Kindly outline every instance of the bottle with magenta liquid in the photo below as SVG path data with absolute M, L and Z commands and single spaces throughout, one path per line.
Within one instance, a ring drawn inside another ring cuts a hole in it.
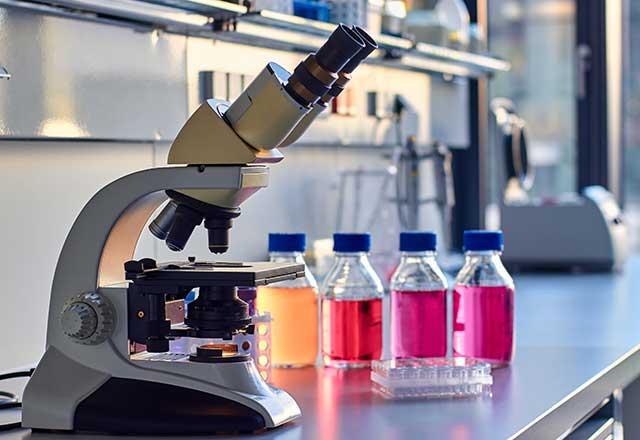
M 267 286 L 262 286 L 258 288 L 256 305 L 259 313 L 269 312 L 272 318 L 271 327 L 271 362 L 274 367 L 294 368 L 312 365 L 316 362 L 318 347 L 318 305 L 316 280 L 305 265 L 305 277 L 282 282 Z M 294 234 L 272 233 L 269 237 L 269 245 L 270 261 L 275 262 L 305 263 L 303 257 L 306 247 L 306 234 L 298 233 Z
M 447 281 L 436 260 L 436 235 L 431 232 L 403 232 L 400 236 L 401 261 L 391 280 L 391 350 L 393 358 L 413 358 L 444 357 L 447 353 Z
M 336 233 L 333 238 L 334 242 L 335 261 L 324 282 L 322 306 L 322 353 L 325 366 L 340 368 L 365 368 L 371 366 L 371 361 L 379 359 L 382 353 L 383 335 L 383 301 L 384 289 L 381 281 L 371 265 L 368 256 L 371 246 L 371 236 L 365 233 Z
M 503 236 L 501 231 L 464 231 L 465 264 L 457 276 L 453 293 L 453 337 L 452 341 L 454 356 L 470 357 L 487 361 L 495 367 L 507 366 L 513 359 L 515 346 L 514 331 L 514 282 L 503 265 L 500 257 L 503 249 Z

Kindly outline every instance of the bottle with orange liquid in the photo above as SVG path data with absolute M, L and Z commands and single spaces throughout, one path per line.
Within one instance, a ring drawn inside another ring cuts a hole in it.
M 279 283 L 269 286 L 259 286 L 257 297 L 257 308 L 259 313 L 269 312 L 272 318 L 271 327 L 271 362 L 274 367 L 294 368 L 313 365 L 316 361 L 318 340 L 318 313 L 317 282 L 305 265 L 305 277 Z M 306 234 L 272 234 L 269 237 L 270 262 L 287 262 L 304 263 L 303 254 L 306 248 Z

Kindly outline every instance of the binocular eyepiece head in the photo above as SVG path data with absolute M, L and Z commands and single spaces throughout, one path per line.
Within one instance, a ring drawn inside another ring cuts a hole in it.
M 290 96 L 303 106 L 308 107 L 312 106 L 316 101 L 330 92 L 334 83 L 339 80 L 340 72 L 351 73 L 377 46 L 374 40 L 360 27 L 349 27 L 341 23 L 329 37 L 325 43 L 313 54 L 311 54 L 294 69 L 285 87 Z
M 223 253 L 227 251 L 229 246 L 229 230 L 232 226 L 232 219 L 240 215 L 240 208 L 225 208 L 209 204 L 175 191 L 166 191 L 171 200 L 149 225 L 150 232 L 157 238 L 165 241 L 168 248 L 173 251 L 182 251 L 196 227 L 204 222 L 205 227 L 208 231 L 208 248 L 213 253 Z

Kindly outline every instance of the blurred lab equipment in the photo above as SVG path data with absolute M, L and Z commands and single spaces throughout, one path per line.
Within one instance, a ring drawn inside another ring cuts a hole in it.
M 622 269 L 629 253 L 628 231 L 623 215 L 614 195 L 601 186 L 591 186 L 583 189 L 581 195 L 571 194 L 553 198 L 535 199 L 522 203 L 506 203 L 502 208 L 501 215 L 502 229 L 508 234 L 506 242 L 508 246 L 504 254 L 505 263 L 517 269 L 574 269 L 588 271 L 609 271 Z M 544 240 L 544 246 L 540 245 L 540 240 Z
M 423 204 L 435 204 L 439 211 L 441 224 L 446 248 L 450 249 L 450 232 L 447 227 L 451 221 L 452 210 L 455 203 L 452 169 L 452 156 L 447 146 L 438 142 L 433 143 L 430 151 L 422 152 L 416 147 L 413 138 L 409 138 L 404 149 L 396 149 L 393 161 L 397 170 L 396 179 L 396 196 L 395 200 L 398 211 L 398 217 L 403 230 L 415 230 L 419 228 L 420 222 L 420 209 Z M 424 177 L 421 172 L 423 161 L 431 161 L 433 172 L 432 188 L 434 189 L 434 196 L 426 198 L 422 197 L 420 193 L 421 182 Z
M 330 0 L 330 21 L 335 23 L 346 22 L 355 24 L 362 27 L 367 27 L 367 0 Z
M 294 15 L 304 18 L 319 21 L 326 22 L 330 21 L 330 7 L 329 3 L 323 0 L 295 0 L 293 3 L 293 11 Z
M 172 251 L 182 251 L 197 225 L 203 224 L 208 231 L 208 249 L 213 253 L 223 253 L 229 248 L 229 231 L 242 203 L 269 182 L 269 164 L 284 159 L 277 147 L 287 147 L 287 138 L 321 98 L 330 103 L 332 89 L 347 63 L 358 64 L 369 52 L 361 37 L 365 31 L 339 25 L 324 44 L 289 73 L 276 63 L 269 63 L 234 102 L 211 99 L 203 103 L 191 116 L 175 138 L 168 155 L 169 166 L 143 170 L 121 178 L 100 190 L 84 207 L 68 235 L 60 255 L 53 281 L 47 335 L 47 349 L 25 390 L 22 426 L 33 429 L 128 434 L 208 434 L 222 432 L 254 432 L 288 423 L 302 414 L 295 400 L 284 391 L 268 386 L 250 356 L 232 340 L 234 336 L 256 332 L 256 326 L 248 312 L 248 305 L 238 298 L 237 286 L 254 287 L 304 276 L 304 265 L 290 262 L 217 262 L 189 260 L 160 264 L 149 258 L 132 260 L 137 242 L 152 214 L 169 198 L 164 208 L 149 226 L 149 231 Z M 182 325 L 172 325 L 166 314 L 166 301 L 185 298 L 195 288 L 199 294 L 188 306 Z M 193 352 L 172 352 L 170 342 L 178 337 L 202 341 Z M 130 342 L 146 345 L 146 351 L 130 353 Z M 211 344 L 205 341 L 218 338 L 228 342 Z M 181 417 L 174 417 L 179 407 Z
M 284 14 L 294 14 L 294 0 L 252 0 L 252 9 L 257 11 L 264 10 L 268 10 Z
M 497 168 L 504 191 L 500 209 L 501 227 L 505 233 L 507 245 L 503 257 L 505 264 L 516 269 L 575 269 L 591 271 L 605 271 L 621 269 L 628 256 L 627 228 L 622 212 L 613 195 L 603 187 L 595 186 L 584 188 L 580 194 L 568 194 L 552 197 L 531 197 L 530 191 L 534 182 L 534 175 L 527 147 L 526 124 L 517 114 L 512 102 L 503 98 L 495 98 L 491 104 L 497 128 L 496 156 L 503 167 Z M 540 240 L 544 240 L 544 246 L 540 245 Z
M 259 287 L 257 301 L 258 311 L 262 313 L 268 312 L 273 320 L 271 327 L 272 335 L 271 341 L 272 365 L 276 367 L 302 367 L 315 364 L 317 356 L 318 334 L 318 296 L 316 280 L 306 265 L 303 256 L 306 249 L 306 235 L 301 233 L 291 234 L 277 234 L 271 233 L 269 237 L 269 245 L 270 261 L 279 263 L 285 262 L 305 265 L 305 277 Z
M 384 155 L 391 161 L 388 167 L 381 169 L 370 169 L 360 168 L 353 170 L 345 170 L 340 173 L 336 229 L 373 230 L 381 220 L 387 218 L 384 214 L 390 205 L 396 217 L 393 222 L 398 225 L 395 229 L 416 230 L 421 226 L 420 211 L 423 205 L 434 204 L 438 207 L 446 248 L 450 245 L 450 232 L 447 227 L 451 221 L 452 210 L 455 202 L 451 161 L 451 153 L 447 146 L 438 142 L 432 144 L 431 149 L 425 151 L 416 146 L 414 138 L 410 137 L 403 146 L 394 148 L 391 154 Z M 420 188 L 424 186 L 423 162 L 432 162 L 433 180 L 429 186 L 433 188 L 433 197 L 421 197 Z M 367 181 L 377 183 L 374 208 L 367 217 L 360 207 L 365 197 L 369 198 L 371 193 L 368 189 Z M 347 204 L 348 192 L 352 194 L 353 201 Z M 346 210 L 347 205 L 353 205 L 353 210 Z M 346 218 L 350 211 L 351 219 Z
M 449 31 L 440 20 L 439 15 L 432 9 L 415 9 L 408 12 L 404 25 L 404 32 L 408 37 L 413 39 L 418 42 L 426 43 L 443 46 L 449 45 Z
M 384 34 L 400 37 L 402 37 L 404 28 L 404 20 L 406 19 L 407 13 L 406 6 L 404 0 L 385 0 L 383 7 L 381 26 L 381 32 Z
M 371 248 L 371 235 L 364 233 L 337 233 L 333 235 L 335 257 L 335 261 L 324 282 L 322 289 L 322 358 L 325 366 L 339 368 L 368 368 L 373 360 L 379 359 L 382 353 L 383 335 L 383 301 L 384 289 L 380 279 L 369 262 L 368 255 Z
M 463 46 L 468 46 L 470 39 L 470 16 L 466 4 L 461 0 L 439 0 L 434 9 L 440 21 L 449 32 L 449 40 L 455 42 Z
M 437 358 L 421 358 L 395 359 L 374 361 L 372 365 L 371 379 L 373 383 L 373 390 L 388 399 L 397 400 L 404 400 L 450 398 L 466 398 L 490 396 L 493 382 L 490 364 L 474 359 L 457 357 L 451 358 L 435 357 Z
M 405 33 L 418 42 L 444 46 L 468 48 L 471 43 L 472 31 L 468 9 L 462 0 L 439 0 L 433 9 L 415 9 L 408 12 L 405 22 Z M 476 38 L 480 36 L 476 30 Z
M 391 352 L 393 358 L 415 358 L 442 357 L 447 354 L 447 281 L 436 260 L 436 234 L 431 232 L 403 232 L 400 236 L 401 261 L 391 280 Z
M 447 146 L 439 142 L 433 142 L 429 148 L 417 146 L 414 135 L 405 136 L 403 132 L 403 121 L 412 111 L 410 106 L 402 96 L 395 95 L 390 113 L 380 115 L 375 102 L 375 96 L 371 96 L 368 114 L 379 119 L 387 119 L 392 121 L 395 134 L 395 145 L 391 152 L 382 154 L 390 161 L 385 168 L 366 168 L 348 169 L 340 172 L 336 230 L 372 231 L 376 237 L 385 237 L 373 251 L 374 265 L 379 272 L 391 275 L 397 263 L 397 238 L 400 230 L 418 230 L 421 225 L 420 211 L 425 205 L 435 204 L 438 210 L 446 250 L 451 248 L 451 235 L 449 229 L 455 199 L 452 170 L 452 156 Z M 370 200 L 373 193 L 373 209 L 367 213 L 362 210 L 363 200 Z M 426 198 L 421 192 L 421 188 L 433 188 L 432 196 Z M 433 176 L 429 183 L 425 183 L 426 176 Z M 347 220 L 350 212 L 351 219 Z
M 502 264 L 500 257 L 503 247 L 503 235 L 501 231 L 464 231 L 465 264 L 456 277 L 453 293 L 453 334 L 452 343 L 454 356 L 461 356 L 479 359 L 490 363 L 495 367 L 507 366 L 513 359 L 515 347 L 514 328 L 514 299 L 515 287 L 511 277 Z
M 11 79 L 11 75 L 10 73 L 4 66 L 0 65 L 0 79 L 4 79 L 9 80 Z

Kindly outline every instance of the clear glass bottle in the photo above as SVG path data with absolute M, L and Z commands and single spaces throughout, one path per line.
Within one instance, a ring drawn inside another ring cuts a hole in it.
M 271 327 L 271 362 L 273 367 L 295 368 L 312 365 L 316 362 L 318 347 L 318 301 L 316 280 L 305 265 L 305 277 L 282 282 L 272 285 L 259 287 L 257 295 L 257 309 L 259 313 L 269 312 L 272 318 Z M 269 242 L 270 262 L 292 262 L 305 264 L 303 255 L 306 248 L 306 234 L 269 234 Z
M 431 232 L 402 232 L 400 238 L 401 262 L 391 278 L 391 353 L 394 358 L 422 358 L 447 356 L 447 281 L 436 260 L 436 235 Z
M 457 276 L 453 293 L 453 337 L 452 341 L 454 356 L 472 357 L 486 361 L 496 367 L 505 366 L 512 361 L 515 349 L 514 318 L 514 282 L 502 263 L 500 256 L 503 248 L 503 236 L 501 231 L 464 231 L 465 264 Z
M 362 233 L 356 234 L 336 233 L 333 238 L 334 242 L 335 261 L 324 282 L 322 302 L 322 343 L 323 361 L 326 366 L 341 368 L 356 368 L 369 367 L 372 361 L 380 358 L 382 351 L 383 332 L 382 321 L 382 304 L 384 292 L 382 282 L 372 267 L 368 257 L 371 245 L 371 235 Z

